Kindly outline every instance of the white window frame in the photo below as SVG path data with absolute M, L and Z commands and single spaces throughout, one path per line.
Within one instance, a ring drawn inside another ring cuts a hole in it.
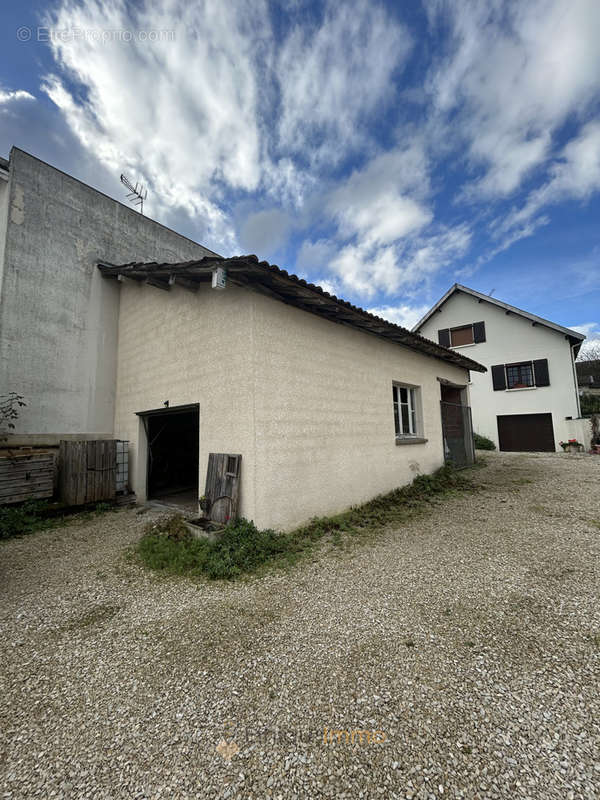
M 396 439 L 421 438 L 423 434 L 420 428 L 420 420 L 419 395 L 420 387 L 412 385 L 393 382 L 393 389 L 394 419 Z M 402 413 L 402 406 L 406 406 L 408 414 L 408 430 L 404 431 L 404 423 Z M 400 390 L 405 389 L 407 393 L 407 403 L 402 402 Z

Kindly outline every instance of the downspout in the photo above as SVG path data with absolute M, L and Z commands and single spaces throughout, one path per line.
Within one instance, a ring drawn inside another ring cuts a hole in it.
M 579 345 L 571 345 L 570 347 L 572 363 L 572 368 L 574 384 L 576 401 L 577 409 L 577 418 L 581 418 L 581 411 L 577 377 L 575 362 L 575 358 L 574 349 Z

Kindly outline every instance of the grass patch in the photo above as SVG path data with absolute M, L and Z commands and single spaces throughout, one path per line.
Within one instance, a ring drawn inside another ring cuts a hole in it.
M 259 529 L 251 522 L 241 519 L 227 526 L 214 540 L 198 539 L 190 534 L 179 514 L 157 523 L 148 525 L 137 547 L 137 554 L 146 567 L 166 573 L 213 579 L 233 579 L 247 573 L 254 573 L 265 566 L 292 564 L 313 549 L 316 544 L 326 538 L 338 546 L 352 538 L 372 534 L 384 526 L 400 524 L 415 514 L 423 511 L 428 503 L 442 496 L 476 488 L 466 475 L 445 466 L 433 474 L 418 476 L 411 485 L 397 489 L 338 515 L 314 519 L 306 525 L 287 533 Z
M 115 510 L 114 506 L 108 503 L 99 503 L 84 510 L 73 510 L 56 503 L 51 503 L 45 500 L 32 500 L 16 505 L 0 506 L 0 540 L 19 537 L 39 531 L 64 526 L 70 521 L 80 521 L 91 518 L 110 510 Z
M 44 512 L 48 505 L 46 501 L 28 501 L 15 506 L 11 505 L 0 507 L 0 539 L 6 539 L 25 535 L 46 528 L 55 527 L 56 521 L 44 517 Z

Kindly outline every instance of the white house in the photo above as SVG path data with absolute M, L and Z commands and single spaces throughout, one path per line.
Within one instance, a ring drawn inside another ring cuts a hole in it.
M 224 259 L 17 149 L 1 164 L 0 205 L 0 392 L 16 391 L 27 401 L 9 444 L 57 445 L 60 439 L 118 438 L 129 442 L 130 480 L 139 500 L 187 491 L 196 499 L 203 493 L 209 453 L 241 455 L 240 513 L 262 527 L 290 528 L 316 515 L 331 514 L 411 481 L 417 474 L 431 472 L 450 458 L 468 457 L 471 440 L 468 422 L 468 376 L 485 368 L 473 360 L 375 316 L 252 256 Z
M 500 450 L 515 451 L 561 451 L 560 442 L 575 438 L 588 448 L 590 443 L 589 421 L 581 418 L 574 363 L 584 335 L 456 283 L 412 329 L 457 353 L 466 354 L 488 367 L 488 372 L 471 376 L 470 393 L 474 431 L 492 439 Z

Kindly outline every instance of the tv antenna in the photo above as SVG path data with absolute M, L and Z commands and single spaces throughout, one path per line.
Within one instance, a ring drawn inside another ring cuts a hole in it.
M 122 173 L 120 177 L 121 182 L 128 190 L 127 199 L 134 205 L 139 208 L 141 214 L 143 214 L 143 205 L 147 195 L 147 189 L 145 189 L 143 185 L 136 182 L 134 186 L 128 178 Z
M 491 297 L 495 291 L 495 288 L 493 288 L 488 294 L 489 297 Z

